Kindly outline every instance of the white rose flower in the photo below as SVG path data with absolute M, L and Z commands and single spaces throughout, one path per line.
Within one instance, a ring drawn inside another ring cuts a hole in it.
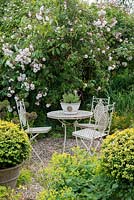
M 45 105 L 47 106 L 46 107 L 48 108 L 52 105 L 50 103 Z
M 106 27 L 105 26 L 107 23 L 107 21 L 105 20 L 103 21 L 102 22 L 102 27 Z
M 110 65 L 108 68 L 109 71 L 113 70 L 113 69 Z
M 115 69 L 117 67 L 114 65 L 112 65 L 112 69 Z
M 43 56 L 42 61 L 44 61 L 45 63 L 46 59 L 45 56 L 44 58 Z
M 46 91 L 43 95 L 44 97 L 47 96 L 47 92 Z
M 35 86 L 32 82 L 30 85 L 31 90 L 34 90 L 35 88 Z
M 84 83 L 83 86 L 84 89 L 87 88 L 87 83 Z
M 39 92 L 36 97 L 36 98 L 38 101 L 41 97 L 42 99 L 42 95 L 43 96 L 41 92 Z
M 125 68 L 127 66 L 127 62 L 122 62 L 122 64 Z
M 101 22 L 99 18 L 97 21 L 94 21 L 93 25 L 96 25 L 94 26 L 100 27 L 102 23 Z
M 43 12 L 44 10 L 44 5 L 40 7 L 40 12 Z
M 20 83 L 22 81 L 22 77 L 20 76 L 18 76 L 17 79 Z
M 32 25 L 29 24 L 27 27 L 29 30 L 32 30 Z
M 30 11 L 29 10 L 28 16 L 31 17 L 32 15 Z
M 84 58 L 88 58 L 88 55 L 86 54 L 85 53 Z
M 11 90 L 10 93 L 13 94 L 16 92 L 13 90 Z
M 35 102 L 35 105 L 39 106 L 41 104 L 38 102 L 39 101 Z
M 43 20 L 43 18 L 40 14 L 36 13 L 36 17 L 39 21 Z
M 130 61 L 134 58 L 131 56 L 126 59 L 129 61 Z
M 111 55 L 109 58 L 109 61 L 113 60 L 112 59 Z
M 11 93 L 7 93 L 7 97 L 12 97 L 12 94 Z
M 100 10 L 99 12 L 98 10 L 98 15 L 101 16 L 105 16 L 106 15 L 106 11 L 104 10 Z
M 18 96 L 15 96 L 15 100 L 19 100 Z
M 49 21 L 49 17 L 47 15 L 45 18 L 46 21 Z
M 33 72 L 36 73 L 39 71 L 35 68 L 33 68 Z
M 12 112 L 13 110 L 10 105 L 7 107 L 8 111 L 8 112 Z
M 32 44 L 30 44 L 29 47 L 31 51 L 34 51 L 34 48 Z
M 112 31 L 111 30 L 108 26 L 106 30 L 108 31 L 106 32 L 108 32 Z
M 9 82 L 13 82 L 14 80 L 13 79 L 9 79 Z
M 100 91 L 101 89 L 100 85 L 97 89 L 97 91 Z

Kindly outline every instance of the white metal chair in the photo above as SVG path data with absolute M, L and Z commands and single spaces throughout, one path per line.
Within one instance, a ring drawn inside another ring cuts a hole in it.
M 97 98 L 94 96 L 93 95 L 92 101 L 91 112 L 93 112 L 93 116 L 90 117 L 89 123 L 78 123 L 77 122 L 76 127 L 83 128 L 96 128 L 96 124 L 97 124 L 100 117 L 101 113 L 103 113 L 106 107 L 105 106 L 109 105 L 110 101 L 110 97 L 106 98 Z
M 15 99 L 17 107 L 17 109 L 18 113 L 21 126 L 21 128 L 27 132 L 27 134 L 31 135 L 28 137 L 30 137 L 30 141 L 33 141 L 39 134 L 44 133 L 48 133 L 51 129 L 51 127 L 29 127 L 29 126 L 26 116 L 26 111 L 25 107 L 24 100 L 20 100 L 16 98 Z M 42 164 L 43 162 L 41 158 L 35 149 L 35 148 L 32 147 L 33 151 L 38 158 L 41 162 Z
M 77 147 L 78 145 L 78 139 L 80 139 L 80 140 L 84 146 L 87 150 L 88 152 L 89 150 L 90 155 L 93 155 L 94 153 L 100 145 L 104 137 L 108 135 L 110 131 L 111 122 L 114 108 L 115 103 L 111 104 L 110 104 L 106 106 L 105 107 L 104 112 L 100 114 L 98 121 L 96 122 L 95 127 L 91 128 L 86 128 L 76 131 L 75 131 L 71 134 L 76 137 Z

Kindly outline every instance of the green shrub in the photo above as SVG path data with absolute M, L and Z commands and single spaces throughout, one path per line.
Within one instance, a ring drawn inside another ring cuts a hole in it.
M 64 153 L 65 154 L 59 154 L 55 153 L 53 156 L 51 161 L 48 167 L 41 171 L 40 182 L 44 187 L 45 189 L 41 195 L 38 199 L 47 199 L 47 198 L 51 200 L 58 199 L 67 199 L 71 200 L 76 199 L 84 199 L 88 198 L 93 200 L 91 192 L 92 190 L 91 180 L 93 175 L 93 168 L 97 165 L 93 161 L 94 158 L 89 156 L 88 152 L 84 150 L 76 149 L 76 147 L 73 151 L 73 155 L 68 154 Z M 91 198 L 88 197 L 91 196 Z
M 125 182 L 121 180 L 117 180 L 110 175 L 108 175 L 104 172 L 102 168 L 99 169 L 101 170 L 97 173 L 95 175 L 92 180 L 92 184 L 93 188 L 92 194 L 94 194 L 94 199 L 97 200 L 133 200 L 134 194 L 134 183 L 132 182 Z
M 32 172 L 28 169 L 22 168 L 20 172 L 20 174 L 17 180 L 17 186 L 22 186 L 23 185 L 30 184 L 32 180 Z
M 9 114 L 8 110 L 11 108 L 10 105 L 9 101 L 7 100 L 3 100 L 5 101 L 0 101 L 0 119 L 4 119 L 7 115 L 8 112 Z M 9 108 L 9 109 L 8 109 L 8 108 Z
M 0 120 L 0 168 L 6 168 L 15 166 L 21 163 L 26 159 L 28 158 L 31 150 L 31 147 L 29 139 L 26 133 L 22 130 L 16 125 L 11 122 L 4 121 Z
M 126 128 L 130 128 L 134 127 L 134 117 L 133 113 L 127 112 L 129 113 L 125 113 L 121 115 L 120 116 L 117 112 L 113 114 L 113 117 L 111 126 L 111 130 L 110 132 L 114 133 L 115 131 L 120 130 L 120 131 L 126 129 Z
M 105 140 L 102 147 L 102 166 L 104 169 L 105 173 L 111 176 L 116 180 L 132 182 L 134 181 L 134 128 L 129 128 L 131 129 L 126 129 L 120 132 L 118 131 L 113 134 L 108 136 Z
M 70 188 L 68 187 L 62 187 L 64 188 L 59 191 L 55 190 L 56 189 L 51 189 L 48 191 L 49 190 L 44 190 L 38 195 L 37 200 L 42 200 L 46 199 L 53 200 L 76 200 L 76 196 L 72 190 L 71 186 Z
M 131 85 L 131 87 L 130 87 L 130 83 L 128 83 L 126 90 L 122 90 L 120 87 L 118 90 L 116 85 L 116 90 L 114 89 L 110 92 L 112 92 L 111 94 L 111 98 L 114 103 L 115 100 L 116 104 L 116 111 L 121 115 L 125 115 L 127 113 L 132 113 L 133 115 L 134 109 L 134 101 L 131 100 L 134 99 L 134 88 L 133 88 L 134 86 L 133 79 Z M 133 78 L 134 74 L 132 73 L 131 72 L 132 75 L 132 80 Z M 132 88 L 132 89 L 128 90 L 128 87 Z M 125 76 L 127 76 L 126 73 Z M 123 80 L 124 82 L 126 81 L 124 80 Z M 122 86 L 122 83 L 121 84 Z
M 22 198 L 21 199 L 21 194 L 16 194 L 16 192 L 10 188 L 8 188 L 4 186 L 0 186 L 0 200 L 21 200 Z

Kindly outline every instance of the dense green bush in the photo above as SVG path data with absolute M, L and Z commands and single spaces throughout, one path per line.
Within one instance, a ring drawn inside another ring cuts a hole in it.
M 16 194 L 16 192 L 10 188 L 8 188 L 4 186 L 0 186 L 0 200 L 18 200 L 22 199 L 22 195 L 20 194 Z
M 93 165 L 93 159 L 95 158 L 90 157 L 88 153 L 86 151 L 78 149 L 75 148 L 73 154 L 74 155 L 66 154 L 59 154 L 55 153 L 53 156 L 51 161 L 48 167 L 41 171 L 40 177 L 40 181 L 42 185 L 43 185 L 45 189 L 40 195 L 37 199 L 56 199 L 67 199 L 71 200 L 76 199 L 86 199 L 89 195 L 90 190 L 92 190 L 91 180 L 92 180 L 93 175 L 92 171 L 95 166 L 95 161 Z M 93 200 L 92 195 L 91 193 L 91 199 Z
M 21 163 L 28 158 L 31 150 L 31 146 L 27 133 L 22 130 L 16 125 L 11 122 L 4 121 L 0 120 L 0 169 L 11 167 L 15 166 Z
M 126 128 L 130 128 L 134 127 L 134 118 L 133 113 L 127 112 L 129 113 L 120 114 L 119 116 L 119 113 L 115 112 L 113 115 L 112 122 L 110 130 L 111 133 L 113 133 L 118 130 L 121 130 L 119 131 L 126 129 Z
M 134 128 L 129 128 L 131 129 L 126 129 L 120 132 L 118 131 L 111 135 L 106 138 L 103 144 L 102 149 L 102 165 L 104 169 L 105 173 L 120 181 L 123 181 L 134 182 Z
M 18 187 L 23 185 L 27 185 L 31 183 L 32 181 L 32 173 L 29 169 L 23 168 L 22 168 L 20 172 L 20 174 L 17 180 L 17 185 Z
M 75 89 L 80 93 L 85 104 L 89 102 L 92 95 L 104 96 L 113 95 L 113 89 L 118 96 L 118 91 L 128 91 L 128 93 L 133 90 L 133 69 L 134 39 L 133 35 L 134 29 L 134 17 L 123 10 L 111 4 L 107 4 L 102 6 L 94 4 L 91 6 L 78 0 L 70 0 L 66 1 L 60 0 L 43 0 L 37 1 L 23 0 L 11 0 L 6 3 L 1 5 L 3 14 L 0 17 L 1 28 L 0 33 L 1 38 L 0 43 L 0 54 L 1 58 L 0 63 L 0 71 L 1 75 L 0 80 L 1 85 L 0 98 L 3 99 L 8 98 L 13 106 L 13 97 L 17 95 L 26 99 L 30 104 L 30 111 L 34 109 L 37 113 L 43 110 L 42 115 L 49 110 L 57 109 L 60 105 L 59 101 L 62 97 L 63 93 L 71 89 Z M 40 117 L 38 123 L 44 118 Z M 124 105 L 123 110 L 127 107 Z M 115 105 L 118 109 L 118 104 Z
M 133 200 L 134 192 L 134 183 L 132 182 L 125 182 L 122 180 L 116 180 L 111 176 L 107 175 L 102 169 L 103 168 L 99 167 L 100 169 L 95 174 L 95 175 L 92 180 L 93 191 L 92 192 L 94 198 L 92 199 L 99 200 L 129 200 L 127 199 Z M 98 163 L 98 167 L 100 164 L 101 163 Z M 90 198 L 90 193 L 89 196 Z

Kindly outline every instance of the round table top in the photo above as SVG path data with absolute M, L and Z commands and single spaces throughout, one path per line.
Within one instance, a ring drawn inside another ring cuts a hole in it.
M 56 111 L 52 111 L 47 113 L 47 117 L 49 118 L 63 120 L 74 120 L 83 119 L 90 118 L 93 114 L 93 113 L 89 111 L 79 110 L 78 109 L 78 113 L 74 114 L 65 114 L 62 110 L 58 110 Z

